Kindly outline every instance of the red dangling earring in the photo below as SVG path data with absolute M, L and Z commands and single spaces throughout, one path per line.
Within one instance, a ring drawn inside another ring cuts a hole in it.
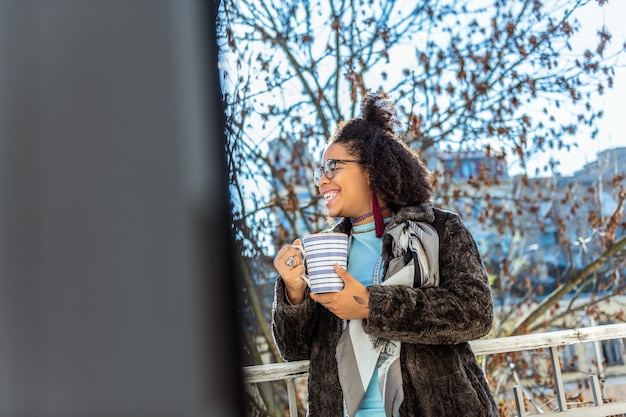
M 380 239 L 383 235 L 385 226 L 381 208 L 379 204 L 375 193 L 372 193 L 372 203 L 373 211 L 375 226 L 375 236 Z

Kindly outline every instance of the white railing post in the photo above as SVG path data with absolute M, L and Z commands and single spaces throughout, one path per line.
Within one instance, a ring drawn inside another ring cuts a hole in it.
M 290 417 L 298 417 L 297 414 L 298 414 L 296 396 L 295 379 L 291 378 L 286 381 L 288 391 L 289 411 Z
M 521 386 L 515 386 L 513 389 L 516 406 L 517 413 L 517 417 L 523 417 L 527 416 L 527 412 L 525 407 L 523 390 Z
M 557 349 L 556 347 L 549 347 L 550 361 L 553 372 L 555 388 L 556 395 L 558 406 L 559 411 L 566 411 L 568 407 L 567 405 L 565 392 L 562 375 L 560 362 Z
M 590 375 L 590 385 L 591 387 L 594 404 L 596 406 L 602 405 L 603 403 L 602 393 L 597 375 Z

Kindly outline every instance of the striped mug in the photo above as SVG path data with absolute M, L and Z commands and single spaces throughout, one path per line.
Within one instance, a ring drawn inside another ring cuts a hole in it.
M 302 251 L 305 264 L 305 274 L 302 278 L 306 281 L 312 293 L 336 292 L 341 291 L 344 287 L 344 282 L 334 270 L 334 265 L 338 263 L 342 268 L 347 268 L 348 252 L 348 235 L 341 233 L 315 233 L 303 237 L 301 251 Z

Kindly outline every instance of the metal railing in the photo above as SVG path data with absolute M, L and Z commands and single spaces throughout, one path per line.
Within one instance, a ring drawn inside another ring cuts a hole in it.
M 541 349 L 549 349 L 550 359 L 557 402 L 557 411 L 546 413 L 541 413 L 542 416 L 591 417 L 604 417 L 626 412 L 626 401 L 603 403 L 598 376 L 590 375 L 590 384 L 593 397 L 593 405 L 588 407 L 570 408 L 566 401 L 563 377 L 557 348 L 581 343 L 626 338 L 626 323 L 533 334 L 498 338 L 477 340 L 470 342 L 472 348 L 476 356 Z M 308 376 L 309 360 L 253 366 L 243 367 L 244 383 L 254 384 L 263 382 L 285 380 L 287 385 L 288 392 L 290 416 L 297 417 L 296 392 L 295 379 Z M 524 417 L 529 415 L 524 404 L 522 387 L 518 385 L 513 388 L 514 395 L 518 417 Z

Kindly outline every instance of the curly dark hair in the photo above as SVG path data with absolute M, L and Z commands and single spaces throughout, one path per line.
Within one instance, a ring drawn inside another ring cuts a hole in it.
M 384 91 L 364 96 L 361 106 L 362 117 L 341 122 L 337 127 L 333 135 L 328 139 L 328 144 L 343 144 L 351 156 L 359 160 L 368 173 L 372 190 L 379 197 L 394 211 L 402 207 L 418 205 L 427 202 L 431 199 L 433 192 L 430 173 L 417 153 L 400 140 L 395 131 L 398 124 L 393 104 Z

